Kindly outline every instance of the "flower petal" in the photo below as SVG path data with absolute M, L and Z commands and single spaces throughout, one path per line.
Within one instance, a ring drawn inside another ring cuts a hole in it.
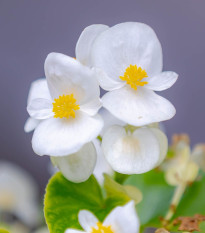
M 82 231 L 74 229 L 68 229 L 64 232 L 67 233 L 87 233 L 84 231 Z
M 80 106 L 80 110 L 83 112 L 87 113 L 88 115 L 92 116 L 96 114 L 97 114 L 98 110 L 102 107 L 102 103 L 100 99 L 99 98 L 95 98 L 97 99 L 94 99 L 87 103 Z
M 57 118 L 52 118 L 42 121 L 36 129 L 35 129 L 32 141 L 32 145 L 34 150 L 36 154 L 40 155 L 61 156 L 65 156 L 76 152 L 86 143 L 92 140 L 98 136 L 101 130 L 103 125 L 103 121 L 99 115 L 91 117 L 78 111 L 75 118 L 71 118 L 67 119 L 65 118 L 61 119 Z
M 160 73 L 152 77 L 149 77 L 145 80 L 149 83 L 145 87 L 155 91 L 161 91 L 165 90 L 169 88 L 177 81 L 178 76 L 179 75 L 174 72 L 169 71 L 165 71 L 165 72 Z
M 89 211 L 85 210 L 81 210 L 78 215 L 78 219 L 81 226 L 86 232 L 91 232 L 92 228 L 92 227 L 96 227 L 97 222 L 99 222 L 99 221 L 93 213 Z
M 97 139 L 96 138 L 93 142 L 95 146 L 97 153 L 97 160 L 95 168 L 93 172 L 94 175 L 100 184 L 103 185 L 104 180 L 104 176 L 102 175 L 105 173 L 112 176 L 114 172 L 113 171 L 112 169 L 105 158 L 102 150 L 100 141 Z
M 76 57 L 78 61 L 85 65 L 90 66 L 90 53 L 92 45 L 94 41 L 97 37 L 101 33 L 109 28 L 107 25 L 99 24 L 95 24 L 89 26 L 84 29 L 79 38 L 76 45 Z
M 47 82 L 45 78 L 42 78 L 37 80 L 33 82 L 32 82 L 29 92 L 27 104 L 29 105 L 30 102 L 34 99 L 41 98 L 50 100 L 51 99 L 50 92 L 49 93 Z
M 94 67 L 93 69 L 97 74 L 97 78 L 102 89 L 103 88 L 105 90 L 110 91 L 118 89 L 124 86 L 125 84 L 124 82 L 120 80 L 120 79 L 116 81 L 108 76 L 104 71 L 99 68 Z
M 92 65 L 96 67 L 100 68 L 105 71 L 110 78 L 116 81 L 121 82 L 119 77 L 124 75 L 126 68 L 130 66 L 130 64 L 139 66 L 147 71 L 148 76 L 154 76 L 162 71 L 162 51 L 160 43 L 154 31 L 147 25 L 141 23 L 131 22 L 124 23 L 118 24 L 101 33 L 94 42 L 91 53 Z
M 166 156 L 167 155 L 168 147 L 168 140 L 165 134 L 160 130 L 156 128 L 150 128 L 150 129 L 155 135 L 157 137 L 160 148 L 160 156 L 158 162 L 156 166 L 159 166 L 162 162 Z
M 49 118 L 53 116 L 54 116 L 54 114 L 52 110 L 53 108 L 51 100 L 44 99 L 40 98 L 36 99 L 33 99 L 29 104 L 27 107 L 27 110 L 30 116 L 33 118 L 40 120 Z
M 112 228 L 114 232 L 121 233 L 138 233 L 139 231 L 139 225 L 140 227 L 139 219 L 136 212 L 135 207 L 134 201 L 130 201 L 129 203 L 122 207 L 117 207 L 113 210 L 111 212 L 106 218 L 103 223 L 103 225 L 107 226 L 111 226 L 111 230 Z
M 149 171 L 155 167 L 159 160 L 160 156 L 160 148 L 159 144 L 158 139 L 152 131 L 148 128 L 140 128 L 135 130 L 133 134 L 127 133 L 123 127 L 119 126 L 111 126 L 104 135 L 102 141 L 102 148 L 105 156 L 108 162 L 114 170 L 120 173 L 127 174 L 140 174 Z
M 173 117 L 176 111 L 173 105 L 169 101 L 153 92 L 154 91 L 141 87 L 135 90 L 130 87 L 126 86 L 122 88 L 108 93 L 107 93 L 102 97 L 103 107 L 110 111 L 114 116 L 127 123 L 136 126 L 140 126 L 156 122 L 167 120 Z
M 95 71 L 83 65 L 75 59 L 62 54 L 56 53 L 52 53 L 47 56 L 45 63 L 45 71 L 49 89 L 52 97 L 57 98 L 62 95 L 74 94 L 75 99 L 76 99 L 78 104 L 82 105 L 93 100 L 94 99 L 99 98 L 100 94 L 100 90 Z
M 31 117 L 29 117 L 26 122 L 24 126 L 24 130 L 27 134 L 28 133 L 32 131 L 37 127 L 40 122 L 40 120 L 35 119 Z
M 104 126 L 100 134 L 102 137 L 103 135 L 110 126 L 117 125 L 123 126 L 127 124 L 117 118 L 113 115 L 106 109 L 105 108 L 101 108 L 99 112 L 99 113 L 102 117 L 104 121 Z
M 79 183 L 85 181 L 89 178 L 93 171 L 96 163 L 96 150 L 93 144 L 94 143 L 87 143 L 77 152 L 73 154 L 66 156 L 64 156 L 52 157 L 52 162 L 57 166 L 64 176 L 64 177 L 73 182 Z

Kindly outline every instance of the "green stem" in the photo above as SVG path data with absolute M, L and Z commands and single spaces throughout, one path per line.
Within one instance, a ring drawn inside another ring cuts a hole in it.
M 178 188 L 176 188 L 172 199 L 171 204 L 168 211 L 166 217 L 165 215 L 165 220 L 168 222 L 173 216 L 178 205 L 185 190 L 187 185 L 186 183 L 181 183 L 181 184 L 176 187 Z

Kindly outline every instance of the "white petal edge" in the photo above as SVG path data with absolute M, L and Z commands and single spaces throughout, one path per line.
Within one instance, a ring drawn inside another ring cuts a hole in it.
M 27 134 L 28 133 L 32 131 L 37 127 L 40 122 L 40 120 L 35 119 L 31 117 L 29 117 L 26 122 L 24 126 L 24 130 Z
M 52 156 L 52 160 L 62 173 L 64 177 L 73 182 L 78 183 L 86 181 L 89 178 L 93 171 L 95 167 L 96 161 L 96 150 L 93 144 L 94 143 L 86 143 L 80 150 L 73 154 L 66 156 L 60 156 L 56 157 Z
M 153 169 L 157 164 L 159 160 L 160 156 L 160 149 L 158 140 L 154 133 L 148 128 L 140 128 L 134 131 L 132 135 L 128 132 L 128 134 L 123 127 L 119 126 L 111 126 L 105 133 L 102 140 L 102 147 L 105 157 L 112 168 L 114 170 L 120 173 L 125 174 L 139 174 L 147 172 Z
M 78 61 L 85 65 L 90 66 L 90 52 L 94 41 L 101 33 L 109 28 L 107 25 L 99 24 L 94 24 L 85 28 L 82 32 L 77 42 L 75 51 L 76 53 L 76 57 Z
M 130 66 L 130 64 L 139 66 L 146 70 L 148 76 L 154 76 L 162 71 L 162 51 L 160 43 L 155 33 L 152 28 L 147 25 L 141 23 L 135 22 L 124 22 L 116 25 L 103 32 L 98 36 L 94 42 L 92 49 L 91 56 L 92 65 L 105 71 L 110 78 L 116 81 L 121 81 L 119 77 L 124 75 L 126 68 Z
M 51 100 L 39 98 L 37 99 L 33 99 L 27 107 L 27 110 L 29 114 L 32 118 L 40 120 L 47 119 L 53 116 L 54 116 L 54 112 L 52 111 L 53 107 Z
M 86 232 L 91 232 L 92 227 L 96 227 L 96 226 L 99 221 L 93 213 L 89 211 L 85 210 L 81 210 L 78 215 L 78 219 L 81 226 Z
M 166 135 L 160 130 L 156 128 L 150 128 L 150 129 L 155 135 L 157 137 L 160 148 L 160 155 L 159 160 L 156 166 L 159 166 L 165 158 L 167 154 L 168 148 L 168 140 Z
M 105 90 L 110 91 L 118 89 L 124 86 L 125 84 L 126 83 L 119 78 L 118 80 L 115 80 L 109 77 L 102 69 L 94 67 L 93 70 L 95 70 L 96 74 L 97 74 L 97 78 L 101 88 Z
M 169 101 L 153 92 L 153 91 L 142 87 L 135 90 L 128 86 L 107 93 L 102 97 L 103 107 L 107 109 L 112 114 L 117 118 L 131 125 L 137 126 L 141 126 L 170 119 L 175 115 L 176 111 L 173 105 Z
M 103 223 L 103 225 L 107 226 L 111 226 L 111 230 L 112 228 L 114 232 L 121 233 L 138 233 L 139 231 L 140 223 L 135 209 L 135 205 L 134 201 L 130 201 L 129 203 L 122 207 L 117 207 L 113 210 L 111 212 L 106 218 Z
M 87 103 L 95 99 L 100 97 L 100 91 L 99 84 L 97 80 L 96 72 L 94 70 L 87 67 L 81 64 L 80 62 L 73 58 L 59 53 L 50 53 L 47 57 L 45 63 L 45 72 L 48 84 L 49 90 L 51 94 L 52 98 L 57 98 L 62 95 L 68 95 L 73 94 L 77 104 L 82 105 Z
M 98 115 L 91 117 L 79 111 L 80 112 L 76 112 L 76 117 L 67 119 L 52 118 L 42 121 L 35 130 L 33 135 L 32 142 L 32 146 L 35 153 L 41 156 L 43 155 L 58 156 L 65 156 L 76 152 L 86 143 L 91 141 L 98 136 L 103 126 L 103 122 L 102 118 Z
M 34 99 L 40 98 L 47 99 L 51 99 L 50 93 L 49 92 L 47 83 L 46 78 L 40 78 L 42 79 L 38 79 L 32 82 L 30 88 L 29 92 L 28 97 L 27 105 L 29 105 L 30 102 Z
M 87 232 L 83 231 L 72 229 L 68 229 L 64 232 L 67 233 L 85 233 Z
M 104 126 L 100 134 L 102 137 L 106 131 L 110 126 L 114 125 L 118 125 L 122 126 L 126 125 L 126 123 L 120 120 L 110 113 L 107 109 L 103 108 L 101 108 L 99 112 L 99 113 L 102 117 L 104 121 Z
M 148 83 L 145 87 L 155 91 L 161 91 L 165 90 L 169 88 L 176 82 L 178 78 L 178 74 L 174 73 L 176 72 L 168 71 L 164 71 L 166 72 L 159 73 L 159 74 L 149 78 L 149 76 L 146 80 Z
M 95 146 L 97 154 L 97 160 L 95 168 L 93 172 L 94 175 L 98 181 L 100 185 L 103 185 L 104 179 L 104 178 L 103 174 L 105 173 L 111 176 L 113 176 L 114 172 L 111 167 L 108 163 L 104 156 L 101 146 L 101 142 L 97 139 L 96 138 L 93 142 Z
M 96 98 L 89 102 L 80 106 L 80 110 L 85 113 L 86 113 L 91 116 L 95 115 L 99 112 L 98 111 L 102 106 L 102 101 L 98 98 Z

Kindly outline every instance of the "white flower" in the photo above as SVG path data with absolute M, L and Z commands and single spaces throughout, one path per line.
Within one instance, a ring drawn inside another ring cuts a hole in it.
M 114 170 L 120 173 L 127 174 L 138 174 L 147 172 L 157 166 L 162 162 L 165 157 L 167 152 L 168 144 L 167 138 L 163 132 L 156 128 L 145 127 L 143 128 L 137 128 L 131 127 L 129 131 L 129 125 L 126 129 L 120 126 L 111 126 L 105 133 L 102 140 L 102 148 L 106 159 L 113 169 Z
M 105 233 L 138 233 L 139 231 L 139 220 L 135 210 L 135 206 L 134 201 L 129 202 L 129 203 L 122 207 L 116 207 L 105 219 L 102 224 L 90 211 L 84 210 L 80 211 L 78 217 L 79 222 L 84 231 L 72 229 L 68 229 L 64 232 L 66 233 L 84 233 L 82 232 L 91 233 L 96 233 L 100 232 Z
M 158 95 L 153 91 L 160 91 L 165 90 L 172 86 L 177 79 L 178 75 L 173 72 L 162 72 L 162 49 L 157 37 L 153 30 L 147 25 L 140 23 L 129 22 L 116 25 L 110 28 L 104 25 L 92 25 L 86 28 L 82 33 L 79 39 L 76 50 L 77 58 L 82 60 L 87 64 L 96 68 L 100 68 L 98 77 L 101 87 L 109 92 L 104 95 L 102 99 L 104 107 L 110 111 L 114 116 L 131 125 L 140 126 L 156 122 L 167 120 L 171 118 L 175 115 L 175 108 L 169 101 Z
M 50 94 L 47 98 L 45 97 L 39 98 L 39 93 L 36 93 L 37 98 L 34 97 L 29 103 L 27 109 L 31 117 L 37 120 L 41 120 L 40 124 L 36 127 L 32 140 L 32 145 L 35 152 L 39 155 L 61 156 L 65 156 L 79 151 L 82 146 L 97 137 L 103 126 L 103 122 L 101 118 L 97 113 L 101 105 L 99 97 L 100 95 L 100 91 L 96 76 L 96 71 L 85 66 L 73 58 L 57 53 L 50 53 L 45 62 L 45 71 L 48 89 Z
M 27 105 L 29 106 L 32 100 L 40 98 L 41 99 L 46 99 L 51 100 L 50 94 L 48 88 L 47 82 L 45 78 L 40 78 L 42 79 L 35 80 L 31 85 L 28 96 Z M 29 117 L 26 122 L 24 128 L 25 132 L 30 132 L 34 130 L 38 125 L 38 124 L 42 121 L 31 117 Z
M 126 123 L 122 121 L 117 118 L 104 108 L 102 108 L 99 110 L 99 114 L 102 116 L 104 123 L 104 125 L 101 132 L 100 131 L 100 136 L 104 136 L 103 135 L 110 126 L 116 125 L 125 126 L 126 124 Z
M 97 160 L 95 168 L 93 173 L 100 184 L 103 185 L 104 179 L 104 173 L 108 174 L 111 176 L 113 176 L 114 172 L 113 170 L 105 158 L 105 157 L 102 150 L 101 143 L 99 139 L 97 139 L 92 142 L 94 143 L 97 153 Z M 99 109 L 99 113 L 102 117 L 104 122 L 104 125 L 100 133 L 100 137 L 102 137 L 106 131 L 110 126 L 116 125 L 120 125 L 124 126 L 125 124 L 124 122 L 120 120 L 115 117 L 108 111 L 104 108 Z
M 0 208 L 1 212 L 7 212 L 16 215 L 23 223 L 32 227 L 36 225 L 40 219 L 39 218 L 40 215 L 37 202 L 38 193 L 38 189 L 34 181 L 27 172 L 23 170 L 19 167 L 13 164 L 6 162 L 1 161 L 0 164 Z
M 105 173 L 110 175 L 111 177 L 114 173 L 114 172 L 109 164 L 105 158 L 105 157 L 102 150 L 101 143 L 98 139 L 97 139 L 93 141 L 93 142 L 95 146 L 97 154 L 97 159 L 94 171 L 93 172 L 94 175 L 100 184 L 103 185 L 104 179 L 104 178 L 103 174 Z
M 79 151 L 73 154 L 71 154 L 67 156 L 62 156 L 54 157 L 56 156 L 51 156 L 51 160 L 54 165 L 57 166 L 64 176 L 64 177 L 73 182 L 79 183 L 87 180 L 93 172 L 93 171 L 95 167 L 97 154 L 96 156 L 96 150 L 92 142 L 89 143 L 85 144 Z

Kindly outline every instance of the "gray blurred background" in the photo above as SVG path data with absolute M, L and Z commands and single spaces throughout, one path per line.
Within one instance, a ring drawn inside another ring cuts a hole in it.
M 169 137 L 174 133 L 184 132 L 190 134 L 192 143 L 205 142 L 204 122 L 205 116 L 204 102 L 205 98 L 205 0 L 199 0 L 86 0 L 0 0 L 0 126 L 0 159 L 12 161 L 29 171 L 40 185 L 42 194 L 49 176 L 48 171 L 48 158 L 35 155 L 32 150 L 31 143 L 32 134 L 25 134 L 23 130 L 24 124 L 28 116 L 26 109 L 27 96 L 30 84 L 34 80 L 44 76 L 44 60 L 49 52 L 60 52 L 75 57 L 74 51 L 76 42 L 82 30 L 88 25 L 99 23 L 106 24 L 111 26 L 124 21 L 139 21 L 150 25 L 156 32 L 162 44 L 164 59 L 164 70 L 171 70 L 176 72 L 180 75 L 177 83 L 170 89 L 161 94 L 169 99 L 176 107 L 177 113 L 173 119 L 165 123 L 166 130 Z

